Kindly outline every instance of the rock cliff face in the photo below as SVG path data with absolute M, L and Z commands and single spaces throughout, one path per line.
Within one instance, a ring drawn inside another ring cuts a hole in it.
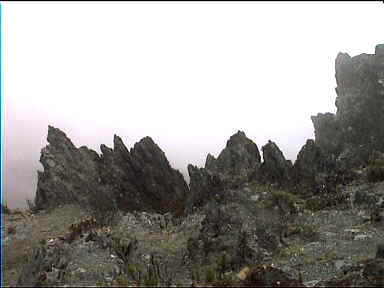
M 35 201 L 36 206 L 40 208 L 60 204 L 75 202 L 86 202 L 87 197 L 93 190 L 97 190 L 100 179 L 99 172 L 100 159 L 97 153 L 84 147 L 77 149 L 65 133 L 49 125 L 47 138 L 49 145 L 42 149 L 40 160 L 44 168 L 44 172 L 38 171 L 38 182 Z
M 114 145 L 113 149 L 101 144 L 102 156 L 84 146 L 77 149 L 65 133 L 56 128 L 49 126 L 47 138 L 49 145 L 42 149 L 40 160 L 44 168 L 44 172 L 38 171 L 38 182 L 35 201 L 37 207 L 42 208 L 67 203 L 78 202 L 85 205 L 90 197 L 94 197 L 101 193 L 108 194 L 110 201 L 114 201 L 121 210 L 146 210 L 160 212 L 170 211 L 183 202 L 188 192 L 188 187 L 180 172 L 171 167 L 163 151 L 155 144 L 151 138 L 146 137 L 134 145 L 130 152 L 119 137 L 114 135 Z
M 315 136 L 316 142 L 324 152 L 333 154 L 342 161 L 347 160 L 345 165 L 349 168 L 361 165 L 366 165 L 372 150 L 384 151 L 384 114 L 384 44 L 376 46 L 375 55 L 363 54 L 351 58 L 347 53 L 339 53 L 335 61 L 336 79 L 337 84 L 336 91 L 337 95 L 336 102 L 337 111 L 336 115 L 329 113 L 312 116 L 312 120 L 315 128 Z

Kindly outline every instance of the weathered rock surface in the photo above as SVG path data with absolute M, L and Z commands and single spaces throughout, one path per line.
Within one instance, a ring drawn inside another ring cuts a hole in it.
M 292 164 L 290 160 L 286 160 L 283 154 L 276 144 L 269 140 L 267 144 L 262 147 L 264 162 L 261 164 L 260 171 L 256 172 L 256 179 L 265 182 L 281 184 L 289 182 L 291 178 L 291 174 Z
M 171 211 L 183 201 L 188 192 L 188 187 L 181 173 L 171 167 L 164 153 L 153 141 L 150 137 L 146 137 L 134 145 L 130 152 L 119 137 L 114 135 L 114 145 L 113 149 L 101 144 L 102 155 L 100 156 L 94 151 L 84 147 L 76 148 L 65 133 L 49 125 L 48 138 L 49 145 L 42 149 L 40 160 L 44 168 L 44 172 L 38 172 L 38 182 L 35 203 L 40 208 L 67 203 L 78 202 L 82 204 L 89 203 L 90 198 L 98 198 L 115 203 L 121 210 L 148 210 L 162 212 Z
M 341 156 L 342 160 L 347 160 L 347 168 L 357 167 L 360 165 L 366 165 L 370 154 L 373 150 L 384 151 L 384 126 L 381 124 L 384 123 L 384 58 L 382 51 L 382 45 L 377 45 L 375 55 L 363 54 L 351 58 L 347 53 L 339 53 L 335 61 L 336 79 L 337 84 L 336 91 L 337 95 L 336 102 L 337 111 L 336 115 L 329 113 L 312 116 L 312 121 L 314 122 L 316 142 L 325 153 L 332 153 L 337 157 Z
M 213 173 L 209 172 L 209 170 L 204 168 L 199 168 L 195 166 L 190 164 L 188 167 L 188 172 L 190 176 L 190 194 L 186 201 L 186 205 L 187 213 L 191 212 L 194 207 L 200 207 L 204 205 L 208 199 L 215 197 L 215 195 L 223 193 L 224 189 L 225 189 L 224 184 L 218 175 Z
M 190 194 L 186 202 L 186 207 L 189 212 L 194 206 L 199 207 L 203 206 L 210 199 L 216 195 L 220 195 L 224 190 L 241 184 L 248 181 L 250 176 L 260 167 L 260 154 L 257 146 L 253 141 L 246 137 L 245 132 L 239 131 L 230 137 L 226 144 L 226 146 L 219 155 L 217 159 L 209 153 L 206 159 L 205 168 L 198 168 L 192 165 L 188 165 L 188 171 L 190 178 Z
M 308 139 L 305 144 L 301 149 L 298 154 L 297 158 L 293 166 L 292 173 L 292 180 L 291 184 L 297 189 L 299 190 L 301 195 L 310 194 L 315 191 L 321 189 L 322 185 L 325 185 L 326 179 L 328 175 L 335 172 L 335 162 L 330 159 L 327 159 L 325 155 L 317 144 L 312 139 Z
M 227 176 L 234 176 L 247 175 L 251 171 L 257 168 L 260 163 L 261 157 L 257 145 L 253 141 L 246 137 L 245 133 L 239 130 L 236 134 L 232 135 L 228 141 L 227 140 L 226 146 L 219 155 L 216 160 L 212 155 L 208 154 L 206 161 L 205 168 L 212 172 L 220 173 Z
M 49 125 L 47 138 L 49 145 L 42 149 L 40 160 L 44 168 L 44 172 L 38 171 L 38 182 L 35 201 L 36 206 L 39 208 L 50 206 L 56 206 L 60 204 L 79 202 L 85 203 L 88 196 L 94 191 L 98 191 L 99 177 L 99 157 L 97 153 L 85 147 L 77 149 L 65 133 Z

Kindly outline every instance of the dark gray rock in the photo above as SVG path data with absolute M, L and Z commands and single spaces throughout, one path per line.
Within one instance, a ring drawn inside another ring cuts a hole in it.
M 259 166 L 261 157 L 257 145 L 253 141 L 246 137 L 245 133 L 239 130 L 237 133 L 231 136 L 227 143 L 225 148 L 220 154 L 216 160 L 212 155 L 208 154 L 206 162 L 205 168 L 213 172 L 217 172 L 229 176 L 234 176 L 247 175 Z
M 306 178 L 313 179 L 317 173 L 321 173 L 327 171 L 327 163 L 326 159 L 321 150 L 319 146 L 316 145 L 314 140 L 308 139 L 305 144 L 301 149 L 298 154 L 297 158 L 294 164 L 295 178 Z
M 384 126 L 381 124 L 384 123 L 384 76 L 383 45 L 381 44 L 376 46 L 375 55 L 363 54 L 353 57 L 343 53 L 338 53 L 335 63 L 335 73 L 337 85 L 336 90 L 337 96 L 335 104 L 337 108 L 336 115 L 329 113 L 312 116 L 315 129 L 316 142 L 324 152 L 335 154 L 336 158 L 340 156 L 339 161 L 343 162 L 348 159 L 344 166 L 348 169 L 367 164 L 370 154 L 373 150 L 384 151 Z
M 318 113 L 317 116 L 310 116 L 313 123 L 315 131 L 315 135 L 316 143 L 325 153 L 329 154 L 333 154 L 337 155 L 340 154 L 341 150 L 340 132 L 340 124 L 337 120 L 336 115 L 331 113 Z
M 172 212 L 175 207 L 183 206 L 184 199 L 188 193 L 188 187 L 181 173 L 171 167 L 163 151 L 148 137 L 143 138 L 129 151 L 119 136 L 114 135 L 114 145 L 113 150 L 102 144 L 100 148 L 102 152 L 101 156 L 84 146 L 77 149 L 65 133 L 49 125 L 48 138 L 49 145 L 42 149 L 40 160 L 44 168 L 44 172 L 38 172 L 38 182 L 35 202 L 38 208 L 43 208 L 68 203 L 77 202 L 81 204 L 88 205 L 97 203 L 96 199 L 115 203 L 121 209 L 126 211 L 139 210 L 147 210 L 159 212 Z
M 181 173 L 171 167 L 164 153 L 154 142 L 150 137 L 145 137 L 133 146 L 135 147 L 130 150 L 132 167 L 135 173 L 135 183 L 139 190 L 150 202 L 154 210 L 163 213 L 177 209 L 184 203 L 185 198 L 188 194 L 189 190 L 187 185 Z
M 330 154 L 328 154 L 328 159 L 326 156 L 315 142 L 314 140 L 308 139 L 305 145 L 301 149 L 298 154 L 297 158 L 294 164 L 292 171 L 292 183 L 294 187 L 299 188 L 302 194 L 311 194 L 321 189 L 326 186 L 327 176 L 336 172 L 336 163 L 335 159 L 330 158 Z
M 201 207 L 214 197 L 222 199 L 226 189 L 237 187 L 248 181 L 250 176 L 256 171 L 260 165 L 260 154 L 257 146 L 253 141 L 246 137 L 245 132 L 239 131 L 230 137 L 226 144 L 226 146 L 219 155 L 217 159 L 209 153 L 206 159 L 205 168 L 198 168 L 192 165 L 188 165 L 188 171 L 190 178 L 190 194 L 186 201 L 186 211 L 190 211 L 194 207 Z
M 264 161 L 261 166 L 255 177 L 262 182 L 276 183 L 279 184 L 287 183 L 290 181 L 292 172 L 292 165 L 291 161 L 285 159 L 284 155 L 275 143 L 269 140 L 267 144 L 262 147 Z
M 209 172 L 209 170 L 204 168 L 199 168 L 190 164 L 188 167 L 188 172 L 190 176 L 190 194 L 186 200 L 186 213 L 189 213 L 193 211 L 193 207 L 201 207 L 206 204 L 208 200 L 218 195 L 222 194 L 225 188 L 224 184 L 218 175 L 213 173 Z
M 92 192 L 98 189 L 99 177 L 99 158 L 96 152 L 88 149 L 84 147 L 77 149 L 65 133 L 56 128 L 49 126 L 47 139 L 49 144 L 41 151 L 40 161 L 44 168 L 44 172 L 38 171 L 38 181 L 35 202 L 37 208 L 43 208 L 51 206 L 56 206 L 60 204 L 78 202 L 85 203 L 88 195 Z

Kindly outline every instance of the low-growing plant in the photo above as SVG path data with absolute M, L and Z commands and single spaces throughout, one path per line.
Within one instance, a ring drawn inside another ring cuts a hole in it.
M 128 275 L 122 274 L 121 274 L 117 276 L 115 280 L 117 285 L 121 286 L 122 287 L 127 287 L 129 284 L 129 280 L 127 276 Z
M 153 287 L 158 285 L 158 280 L 156 278 L 152 277 L 146 277 L 144 280 L 144 286 L 148 286 Z
M 205 279 L 207 284 L 213 283 L 213 282 L 217 281 L 217 276 L 216 269 L 213 267 L 209 267 L 206 271 Z
M 283 257 L 297 257 L 303 254 L 304 253 L 304 249 L 302 246 L 298 245 L 293 245 L 286 247 L 282 249 L 281 248 L 280 255 Z
M 377 164 L 373 164 L 369 166 L 367 170 L 367 181 L 373 183 L 377 182 L 384 181 L 384 166 L 382 166 Z
M 318 258 L 317 259 L 318 261 L 322 261 L 326 262 L 332 260 L 336 260 L 338 258 L 337 254 L 333 251 L 329 251 L 323 254 Z

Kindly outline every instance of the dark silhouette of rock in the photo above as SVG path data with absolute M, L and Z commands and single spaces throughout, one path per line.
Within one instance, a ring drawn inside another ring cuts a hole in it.
M 44 168 L 44 172 L 38 171 L 38 181 L 35 202 L 37 208 L 44 208 L 50 206 L 56 206 L 60 204 L 77 202 L 81 203 L 85 203 L 87 197 L 93 190 L 97 190 L 99 179 L 99 157 L 97 153 L 85 147 L 77 149 L 65 133 L 56 128 L 49 126 L 47 139 L 49 144 L 41 151 L 40 161 Z
M 77 149 L 66 135 L 58 129 L 49 125 L 48 138 L 49 145 L 42 149 L 40 160 L 44 168 L 44 172 L 38 172 L 38 182 L 35 203 L 40 208 L 75 202 L 82 204 L 96 203 L 89 198 L 111 199 L 121 210 L 148 210 L 160 212 L 172 211 L 175 206 L 181 205 L 188 192 L 188 187 L 181 173 L 171 167 L 163 151 L 148 137 L 143 138 L 129 151 L 119 136 L 114 135 L 114 145 L 113 149 L 101 144 L 102 156 L 84 146 Z
M 367 171 L 367 181 L 370 182 L 377 182 L 384 181 L 384 154 L 376 150 L 372 152 L 369 162 L 369 165 Z
M 165 212 L 174 210 L 175 206 L 182 205 L 189 191 L 188 187 L 181 173 L 171 167 L 164 153 L 154 142 L 150 137 L 146 137 L 136 143 L 130 153 L 132 158 L 132 167 L 135 173 L 136 180 L 135 182 L 138 188 L 138 190 L 148 198 L 155 211 Z
M 267 144 L 262 147 L 264 162 L 261 164 L 260 171 L 256 172 L 254 177 L 258 180 L 262 182 L 274 183 L 281 184 L 290 182 L 291 174 L 292 164 L 290 160 L 286 160 L 283 154 L 276 144 L 269 140 Z
M 299 178 L 314 178 L 317 173 L 325 172 L 327 169 L 327 163 L 325 157 L 322 152 L 319 146 L 316 145 L 314 140 L 308 139 L 305 144 L 301 149 L 298 154 L 297 158 L 294 164 L 295 176 Z
M 316 142 L 325 153 L 333 153 L 338 160 L 344 162 L 345 169 L 366 165 L 370 154 L 373 150 L 384 151 L 384 141 L 382 141 L 384 134 L 384 97 L 384 56 L 382 50 L 383 45 L 376 45 L 375 54 L 363 54 L 353 57 L 345 53 L 339 53 L 335 61 L 336 79 L 337 85 L 336 90 L 337 96 L 335 104 L 337 108 L 336 115 L 329 113 L 312 116 L 312 120 L 314 124 Z
M 201 207 L 213 197 L 221 197 L 225 189 L 236 187 L 249 180 L 249 176 L 253 174 L 257 170 L 260 165 L 260 154 L 257 146 L 253 141 L 246 137 L 245 132 L 239 131 L 230 137 L 226 144 L 226 147 L 222 150 L 217 159 L 209 153 L 206 159 L 205 168 L 198 168 L 192 165 L 188 165 L 188 171 L 190 178 L 190 194 L 186 201 L 186 210 L 190 212 L 193 207 Z
M 340 124 L 337 120 L 336 115 L 331 113 L 318 113 L 317 116 L 310 116 L 313 123 L 315 131 L 315 135 L 316 143 L 325 153 L 338 155 L 341 151 L 341 146 L 340 135 L 339 130 L 340 132 Z
M 242 282 L 243 286 L 260 287 L 305 287 L 305 285 L 298 279 L 292 277 L 282 270 L 272 266 L 268 265 L 258 265 L 250 270 L 245 279 L 243 283 Z
M 190 176 L 190 194 L 186 201 L 186 213 L 191 213 L 194 207 L 202 207 L 207 201 L 207 199 L 212 199 L 215 195 L 223 193 L 224 188 L 224 184 L 218 175 L 213 173 L 209 172 L 209 170 L 204 168 L 199 168 L 195 166 L 190 164 L 188 167 L 188 172 Z
M 232 135 L 228 141 L 227 141 L 225 149 L 224 148 L 216 160 L 212 155 L 208 154 L 205 167 L 208 171 L 220 173 L 224 175 L 231 176 L 247 175 L 251 171 L 257 168 L 260 163 L 260 154 L 257 145 L 253 141 L 246 137 L 245 133 L 239 130 L 236 134 Z
M 292 173 L 292 184 L 301 191 L 301 194 L 314 192 L 317 190 L 324 188 L 327 175 L 335 172 L 334 162 L 328 160 L 318 145 L 312 139 L 308 139 L 305 145 L 301 149 L 298 154 L 297 158 L 293 166 Z

